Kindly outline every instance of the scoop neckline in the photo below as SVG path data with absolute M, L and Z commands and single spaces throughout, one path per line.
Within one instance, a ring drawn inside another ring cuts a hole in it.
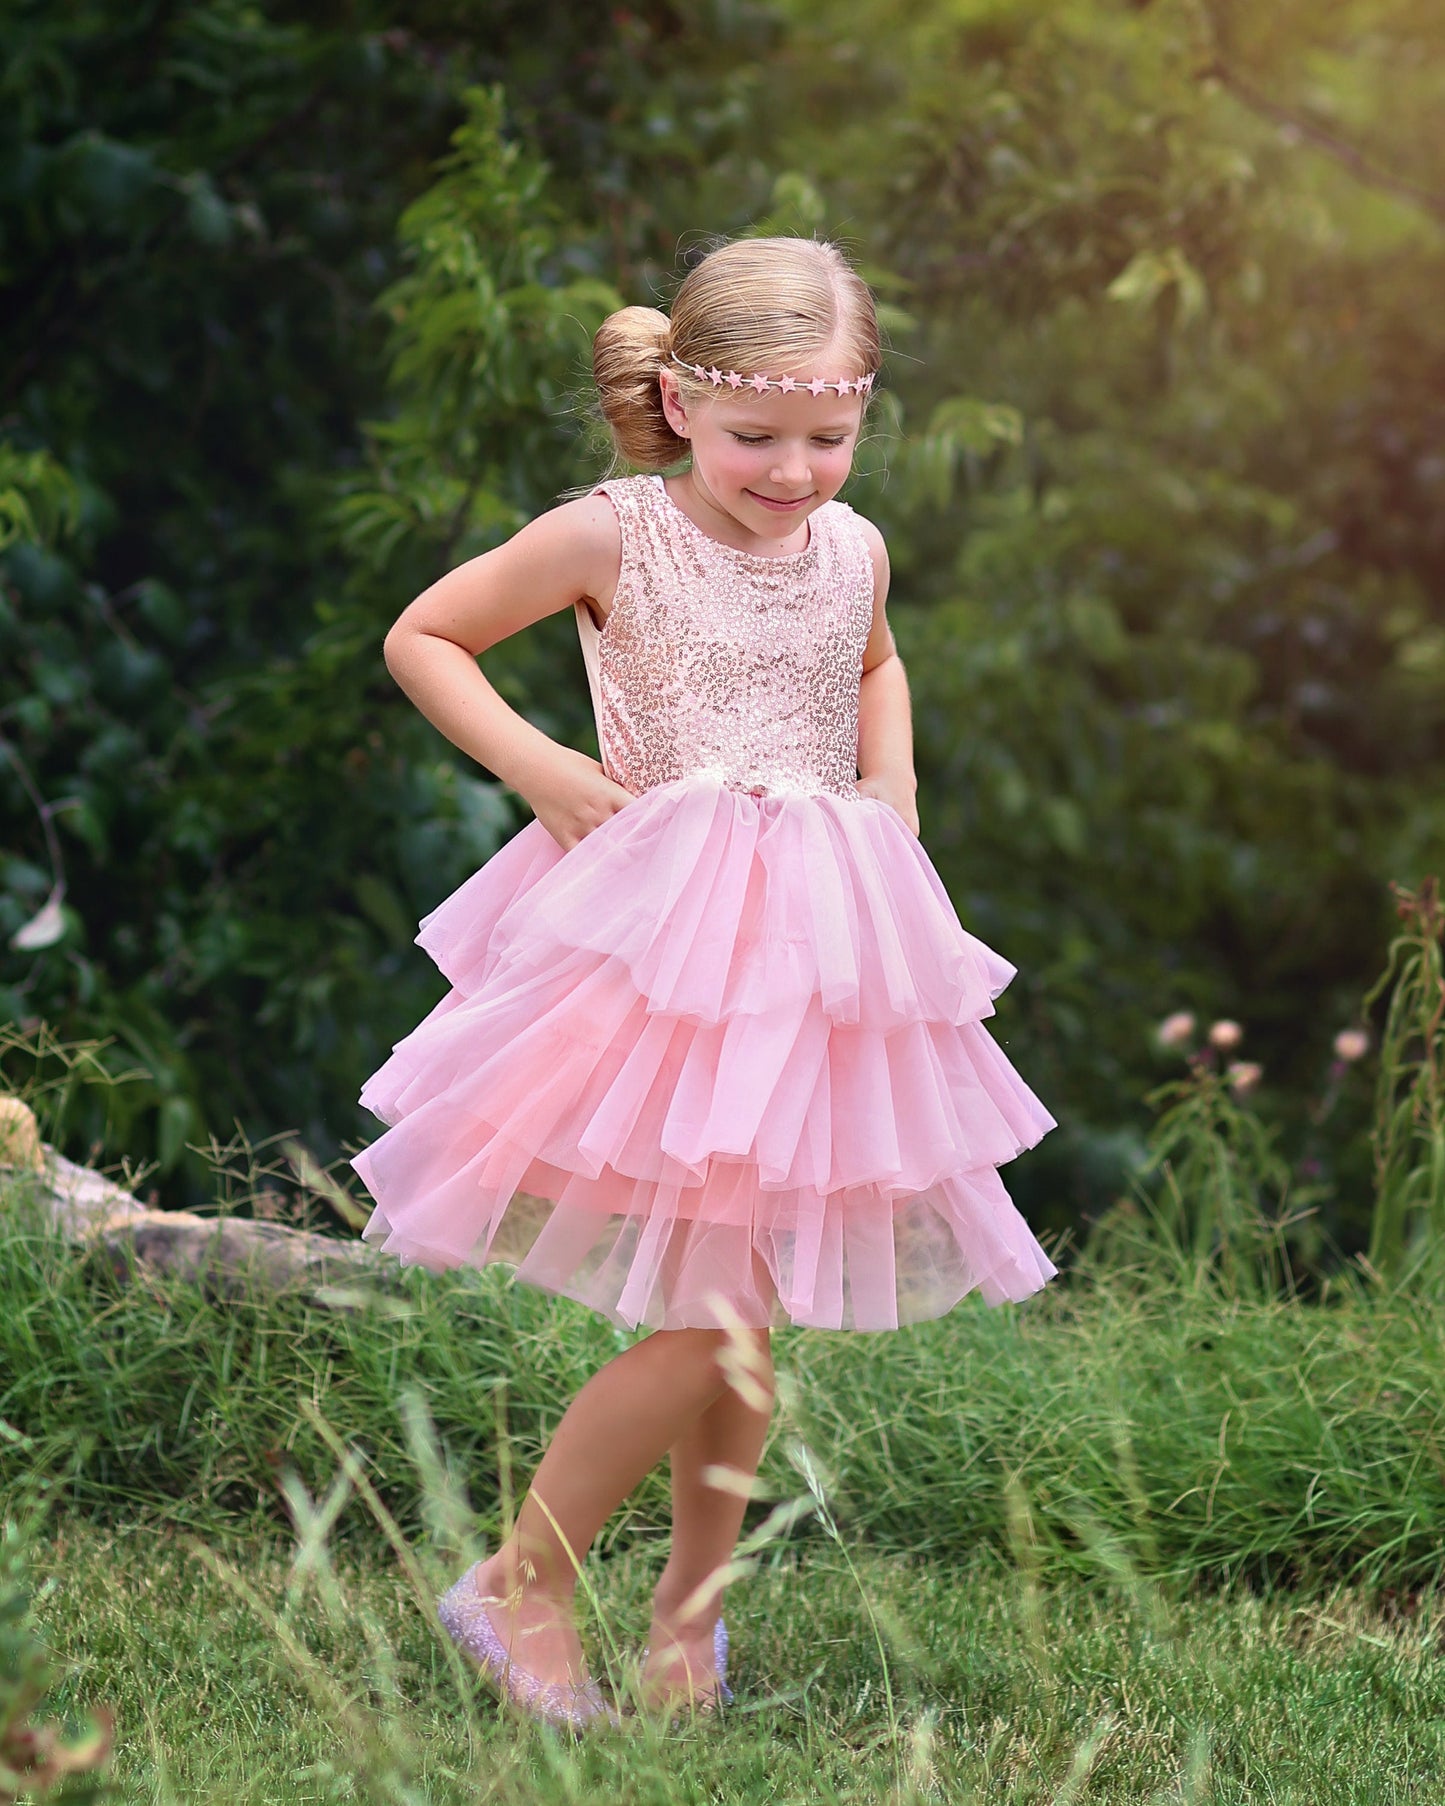
M 671 495 L 661 474 L 650 473 L 666 505 L 696 533 L 710 545 L 741 558 L 763 565 L 783 565 L 812 556 L 817 549 L 819 537 L 814 522 L 828 504 L 822 504 L 808 517 L 809 539 L 807 545 L 795 552 L 769 555 L 753 553 L 720 540 L 705 530 L 686 513 Z

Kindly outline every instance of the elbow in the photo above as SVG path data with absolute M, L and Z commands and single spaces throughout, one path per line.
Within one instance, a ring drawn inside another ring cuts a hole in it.
M 418 671 L 432 668 L 436 658 L 443 655 L 450 657 L 452 648 L 466 650 L 447 636 L 410 623 L 403 614 L 393 625 L 383 640 L 382 653 L 387 670 L 404 690 Z
M 400 680 L 400 669 L 404 659 L 405 646 L 408 635 L 398 621 L 388 632 L 384 639 L 382 647 L 382 655 L 387 669 L 393 678 Z

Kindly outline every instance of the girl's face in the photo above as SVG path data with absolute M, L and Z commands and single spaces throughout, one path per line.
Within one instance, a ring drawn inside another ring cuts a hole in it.
M 660 373 L 664 410 L 673 429 L 690 441 L 692 450 L 691 486 L 702 506 L 718 510 L 749 538 L 770 549 L 794 537 L 809 515 L 838 492 L 849 473 L 861 423 L 862 399 L 833 393 L 726 391 L 683 405 L 675 374 L 665 366 Z M 768 371 L 769 376 L 792 374 L 805 381 L 817 374 L 835 376 L 825 353 L 812 369 Z

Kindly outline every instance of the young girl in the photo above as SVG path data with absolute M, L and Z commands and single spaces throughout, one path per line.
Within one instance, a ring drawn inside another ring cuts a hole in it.
M 434 1269 L 504 1260 L 522 1280 L 581 1300 L 623 1326 L 652 1328 L 585 1384 L 560 1422 L 505 1542 L 443 1595 L 440 1620 L 506 1699 L 573 1727 L 612 1711 L 587 1673 L 571 1610 L 580 1565 L 609 1514 L 665 1455 L 670 1461 L 674 1529 L 639 1685 L 646 1703 L 668 1708 L 727 1700 L 722 1585 L 770 1420 L 769 1327 L 881 1330 L 944 1313 L 975 1288 L 990 1305 L 1031 1295 L 1057 1272 L 1011 1202 L 996 1170 L 1056 1125 L 983 1026 L 1016 968 L 963 929 L 918 839 L 907 681 L 884 614 L 889 565 L 879 531 L 839 501 L 879 366 L 879 332 L 870 291 L 831 244 L 759 237 L 717 248 L 683 280 L 670 315 L 630 306 L 606 320 L 594 339 L 594 373 L 619 456 L 648 474 L 605 481 L 443 577 L 405 609 L 384 645 L 389 670 L 435 726 L 528 801 L 536 817 L 422 923 L 418 938 L 452 988 L 363 1088 L 362 1103 L 391 1128 L 353 1162 L 377 1202 L 365 1239 Z M 601 762 L 556 743 L 506 705 L 477 667 L 477 656 L 541 616 L 574 607 L 594 704 Z

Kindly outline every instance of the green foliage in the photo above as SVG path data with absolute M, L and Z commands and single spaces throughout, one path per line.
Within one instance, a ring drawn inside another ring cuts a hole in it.
M 543 166 L 505 137 L 501 91 L 473 89 L 463 95 L 469 116 L 453 135 L 454 150 L 438 164 L 438 179 L 401 217 L 398 232 L 406 272 L 378 297 L 377 307 L 391 323 L 388 351 L 393 412 L 366 427 L 373 468 L 344 487 L 335 511 L 345 548 L 361 562 L 386 571 L 400 546 L 410 561 L 430 555 L 441 569 L 510 535 L 525 522 L 547 477 L 558 473 L 557 417 L 597 324 L 622 303 L 615 290 L 596 279 L 548 281 L 563 222 L 547 194 Z
M 1405 926 L 1391 943 L 1387 964 L 1366 1003 L 1387 992 L 1387 1010 L 1380 1048 L 1372 1147 L 1375 1161 L 1375 1203 L 1368 1260 L 1376 1270 L 1398 1280 L 1411 1260 L 1438 1261 L 1445 1228 L 1445 962 L 1445 909 L 1436 879 L 1431 877 L 1416 892 L 1397 886 L 1397 908 Z
M 23 452 L 7 441 L 0 438 L 0 552 L 18 541 L 51 542 L 77 526 L 79 514 L 79 491 L 71 475 L 44 450 Z
M 1157 1232 L 1201 1266 L 1216 1262 L 1219 1282 L 1231 1295 L 1274 1295 L 1287 1280 L 1273 1259 L 1272 1234 L 1282 1224 L 1291 1202 L 1289 1162 L 1275 1148 L 1276 1133 L 1238 1096 L 1228 1076 L 1202 1061 L 1184 1078 L 1160 1087 L 1146 1100 L 1162 1110 L 1149 1137 L 1149 1155 L 1136 1178 L 1142 1188 L 1162 1169 L 1163 1181 L 1152 1203 Z
M 419 720 L 383 670 L 379 644 L 399 609 L 454 559 L 494 543 L 580 475 L 564 404 L 606 289 L 554 264 L 571 229 L 544 198 L 541 165 L 506 137 L 496 93 L 466 87 L 467 59 L 437 69 L 407 38 L 292 25 L 192 4 L 164 26 L 174 56 L 206 81 L 198 91 L 149 58 L 142 36 L 95 8 L 86 31 L 27 38 L 35 65 L 52 71 L 10 118 L 0 182 L 29 183 L 30 204 L 10 245 L 12 311 L 29 346 L 0 483 L 0 507 L 17 528 L 3 563 L 0 608 L 0 1015 L 33 1037 L 58 1024 L 112 1070 L 142 1071 L 106 1125 L 105 1146 L 150 1166 L 169 1200 L 196 1204 L 209 1194 L 204 1143 L 242 1123 L 255 1138 L 279 1123 L 331 1155 L 343 1136 L 372 1126 L 353 1103 L 363 1074 L 435 999 L 436 973 L 409 945 L 419 917 L 494 850 L 518 820 L 516 808 Z M 505 691 L 568 735 L 582 710 L 552 676 L 557 645 L 502 674 Z M 404 208 L 426 177 L 426 142 L 452 111 L 463 115 L 436 188 Z M 103 44 L 128 82 L 80 101 L 75 80 Z M 68 257 L 90 301 L 57 308 L 53 284 Z M 100 1129 L 82 1107 L 56 1128 L 83 1154 Z M 152 114 L 166 125 L 143 144 L 122 141 Z M 137 409 L 146 419 L 148 459 L 130 452 Z M 398 369 L 389 407 L 383 381 L 388 354 Z
M 1268 1298 L 1295 1291 L 1298 1275 L 1319 1272 L 1324 1235 L 1314 1217 L 1330 1193 L 1308 1139 L 1293 1162 L 1277 1146 L 1282 1124 L 1267 1122 L 1257 1106 L 1258 1063 L 1235 1060 L 1221 1070 L 1219 1050 L 1236 1045 L 1243 1032 L 1237 1022 L 1215 1022 L 1204 1045 L 1187 1050 L 1187 1073 L 1154 1090 L 1145 1101 L 1159 1111 L 1131 1180 L 1134 1197 L 1122 1199 L 1091 1228 L 1089 1256 L 1104 1263 L 1162 1255 L 1194 1283 L 1204 1277 L 1227 1297 Z M 1407 926 L 1391 943 L 1384 969 L 1362 1001 L 1362 1015 L 1383 999 L 1384 1028 L 1376 1053 L 1372 1128 L 1374 1178 L 1367 1273 L 1396 1287 L 1436 1283 L 1445 1192 L 1445 982 L 1440 963 L 1445 916 L 1433 876 L 1415 892 L 1396 885 L 1398 914 Z M 1308 1115 L 1317 1132 L 1336 1108 L 1348 1069 L 1369 1049 L 1366 1031 L 1341 1033 L 1323 1094 Z M 1159 1037 L 1169 1046 L 1184 1047 L 1195 1032 L 1192 1012 L 1162 1023 Z
M 259 9 L 189 2 L 160 16 L 103 5 L 7 12 L 1 61 L 10 104 L 0 109 L 0 182 L 7 199 L 3 262 L 8 335 L 21 350 L 6 372 L 5 423 L 12 467 L 69 472 L 78 501 L 71 513 L 35 506 L 4 560 L 0 597 L 0 813 L 0 1016 L 111 1045 L 118 1065 L 145 1064 L 151 1095 L 125 1122 L 124 1151 L 159 1163 L 173 1198 L 196 1197 L 205 1171 L 184 1149 L 211 1122 L 264 1113 L 273 1073 L 315 1119 L 309 1049 L 260 1048 L 255 1019 L 266 946 L 283 938 L 252 898 L 281 895 L 246 800 L 286 756 L 287 729 L 230 766 L 231 683 L 276 657 L 281 689 L 333 560 L 306 489 L 346 454 L 359 398 L 372 392 L 369 308 L 378 273 L 370 267 L 406 186 L 424 172 L 426 139 L 444 136 L 447 84 L 376 37 L 273 21 Z M 52 900 L 62 932 L 12 941 Z
M 111 1041 L 64 1042 L 43 1024 L 31 1030 L 12 1023 L 0 1023 L 0 1094 L 21 1099 L 33 1113 L 42 1142 L 77 1144 L 93 1159 L 100 1160 L 108 1148 L 126 1150 L 138 1140 L 137 1129 L 153 1111 L 164 1109 L 165 1098 L 157 1093 L 152 1067 L 129 1060 Z M 127 1183 L 137 1186 L 148 1173 L 122 1154 L 120 1161 Z

